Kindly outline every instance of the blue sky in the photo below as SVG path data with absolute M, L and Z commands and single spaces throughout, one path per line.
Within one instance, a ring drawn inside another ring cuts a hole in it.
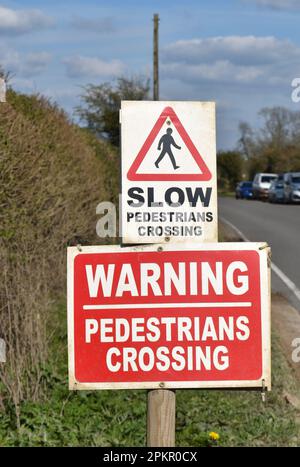
M 29 93 L 38 92 L 45 94 L 56 101 L 72 115 L 74 107 L 78 105 L 82 85 L 110 81 L 121 75 L 143 74 L 151 79 L 152 73 L 152 13 L 160 13 L 160 98 L 168 100 L 215 100 L 217 104 L 217 138 L 218 148 L 228 149 L 235 147 L 238 137 L 238 123 L 243 120 L 256 127 L 261 123 L 256 114 L 261 108 L 280 105 L 300 111 L 300 105 L 291 101 L 291 81 L 300 75 L 300 0 L 175 0 L 171 2 L 144 0 L 48 0 L 26 0 L 0 2 L 0 63 L 14 74 L 13 85 L 16 89 Z

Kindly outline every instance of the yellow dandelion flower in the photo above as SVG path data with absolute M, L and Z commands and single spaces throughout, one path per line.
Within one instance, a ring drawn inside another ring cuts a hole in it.
M 209 435 L 210 439 L 214 440 L 215 441 L 219 440 L 220 436 L 218 433 L 214 432 L 210 432 Z

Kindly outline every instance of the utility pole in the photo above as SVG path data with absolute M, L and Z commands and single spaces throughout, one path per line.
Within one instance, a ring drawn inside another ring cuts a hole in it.
M 159 64 L 158 43 L 158 38 L 159 20 L 159 16 L 158 14 L 154 14 L 153 20 L 154 24 L 153 43 L 153 100 L 155 101 L 159 100 Z

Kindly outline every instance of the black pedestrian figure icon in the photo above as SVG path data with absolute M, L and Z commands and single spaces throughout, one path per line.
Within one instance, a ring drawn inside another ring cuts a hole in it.
M 176 163 L 175 158 L 172 152 L 171 146 L 173 145 L 176 148 L 180 150 L 182 148 L 176 144 L 171 134 L 172 134 L 172 130 L 171 128 L 167 128 L 166 132 L 161 138 L 158 145 L 158 150 L 161 150 L 162 145 L 162 149 L 161 153 L 155 163 L 155 167 L 159 168 L 159 164 L 162 160 L 166 154 L 168 154 L 174 169 L 175 170 L 179 168 L 179 167 Z

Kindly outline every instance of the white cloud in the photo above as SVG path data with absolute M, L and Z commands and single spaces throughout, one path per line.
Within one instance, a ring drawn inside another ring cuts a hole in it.
M 0 34 L 17 35 L 26 33 L 46 27 L 53 26 L 53 19 L 46 15 L 41 11 L 36 9 L 20 10 L 15 10 L 0 6 Z
M 210 64 L 191 65 L 182 67 L 182 65 L 178 63 L 171 64 L 163 67 L 164 74 L 165 74 L 169 77 L 173 76 L 180 77 L 186 81 L 190 81 L 199 82 L 200 80 L 204 80 L 224 82 L 225 81 L 230 82 L 234 81 L 247 84 L 263 75 L 263 71 L 256 67 L 246 67 L 233 65 L 233 64 L 226 60 L 220 60 Z
M 178 41 L 164 48 L 164 57 L 166 61 L 179 59 L 181 62 L 192 63 L 199 61 L 212 62 L 218 60 L 229 59 L 232 63 L 236 63 L 240 65 L 259 65 L 263 63 L 269 63 L 281 59 L 284 53 L 294 54 L 298 56 L 299 51 L 297 47 L 288 40 L 279 40 L 272 36 L 259 37 L 255 36 L 219 36 L 203 39 L 198 39 L 182 41 Z
M 19 79 L 32 77 L 40 74 L 47 69 L 52 57 L 50 53 L 44 52 L 37 52 L 26 54 L 20 54 L 16 50 L 12 49 L 2 46 L 0 49 L 0 62 L 3 67 L 5 71 L 8 71 L 16 75 Z
M 162 72 L 169 78 L 173 76 L 189 82 L 209 81 L 246 84 L 252 83 L 277 84 L 283 81 L 292 73 L 297 73 L 300 59 L 300 48 L 288 40 L 279 40 L 274 37 L 236 36 L 220 37 L 182 41 L 178 41 L 164 48 L 162 55 Z
M 52 56 L 47 52 L 38 52 L 34 53 L 31 53 L 26 56 L 24 61 L 21 67 L 21 71 L 23 76 L 32 76 L 37 75 L 43 72 L 48 66 L 51 60 Z
M 114 22 L 112 17 L 94 18 L 89 18 L 78 16 L 74 16 L 71 20 L 71 26 L 77 29 L 96 32 L 102 34 L 113 33 L 116 29 Z
M 31 92 L 35 90 L 35 84 L 34 80 L 25 78 L 21 78 L 17 76 L 13 76 L 10 80 L 10 84 L 11 84 L 24 92 Z
M 63 62 L 66 66 L 67 75 L 72 78 L 89 77 L 110 77 L 117 76 L 123 73 L 125 69 L 125 65 L 119 60 L 105 61 L 97 57 L 88 57 L 79 55 L 77 56 L 66 58 Z
M 275 9 L 300 9 L 300 1 L 298 0 L 246 0 L 249 2 L 254 2 L 259 6 L 265 7 L 269 7 Z
M 237 128 L 241 118 L 257 126 L 257 113 L 261 107 L 283 106 L 287 107 L 291 105 L 291 80 L 300 74 L 300 47 L 291 41 L 278 39 L 274 37 L 236 36 L 219 37 L 179 41 L 170 44 L 162 50 L 161 71 L 161 98 L 165 100 L 182 99 L 211 100 L 216 101 L 218 111 L 217 115 L 218 137 L 219 147 L 230 148 L 236 143 L 238 136 Z M 221 105 L 226 101 L 226 107 Z

